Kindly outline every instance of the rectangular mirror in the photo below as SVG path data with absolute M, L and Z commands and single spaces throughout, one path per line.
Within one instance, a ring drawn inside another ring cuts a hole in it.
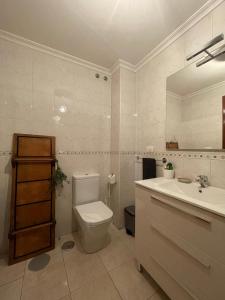
M 225 55 L 223 55 L 199 67 L 196 67 L 196 62 L 189 65 L 167 78 L 167 95 L 166 99 L 167 103 L 166 128 L 166 148 L 172 150 L 218 150 L 222 151 L 225 147 Z

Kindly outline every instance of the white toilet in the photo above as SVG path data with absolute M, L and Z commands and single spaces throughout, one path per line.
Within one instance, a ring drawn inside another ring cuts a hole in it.
M 82 246 L 86 252 L 90 253 L 95 252 L 106 246 L 108 239 L 108 230 L 112 220 L 113 212 L 101 201 L 99 201 L 99 185 L 100 175 L 96 173 L 92 173 L 94 174 L 76 175 L 73 176 L 73 210 L 75 214 L 78 224 L 78 228 L 81 240 Z

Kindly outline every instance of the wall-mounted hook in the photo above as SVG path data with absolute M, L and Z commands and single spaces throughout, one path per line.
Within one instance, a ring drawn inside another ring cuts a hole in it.
M 103 77 L 104 81 L 107 81 L 109 79 L 107 78 L 109 77 L 105 76 Z
M 167 161 L 167 159 L 166 158 L 162 158 L 162 162 L 164 165 Z
M 100 78 L 100 76 L 97 72 L 95 75 L 96 78 Z

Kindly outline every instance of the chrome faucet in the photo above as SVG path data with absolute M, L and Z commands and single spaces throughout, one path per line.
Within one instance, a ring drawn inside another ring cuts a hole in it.
M 205 188 L 209 186 L 209 181 L 207 176 L 205 175 L 200 175 L 196 177 L 196 181 L 199 182 L 199 183 L 201 187 L 201 188 Z

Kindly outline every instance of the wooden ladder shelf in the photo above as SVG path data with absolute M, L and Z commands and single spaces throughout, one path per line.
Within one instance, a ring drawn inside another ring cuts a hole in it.
M 53 182 L 53 176 L 55 168 L 55 137 L 51 136 L 32 135 L 24 134 L 14 134 L 13 139 L 12 170 L 12 190 L 10 216 L 9 245 L 9 265 L 26 259 L 50 250 L 55 247 L 55 190 Z

